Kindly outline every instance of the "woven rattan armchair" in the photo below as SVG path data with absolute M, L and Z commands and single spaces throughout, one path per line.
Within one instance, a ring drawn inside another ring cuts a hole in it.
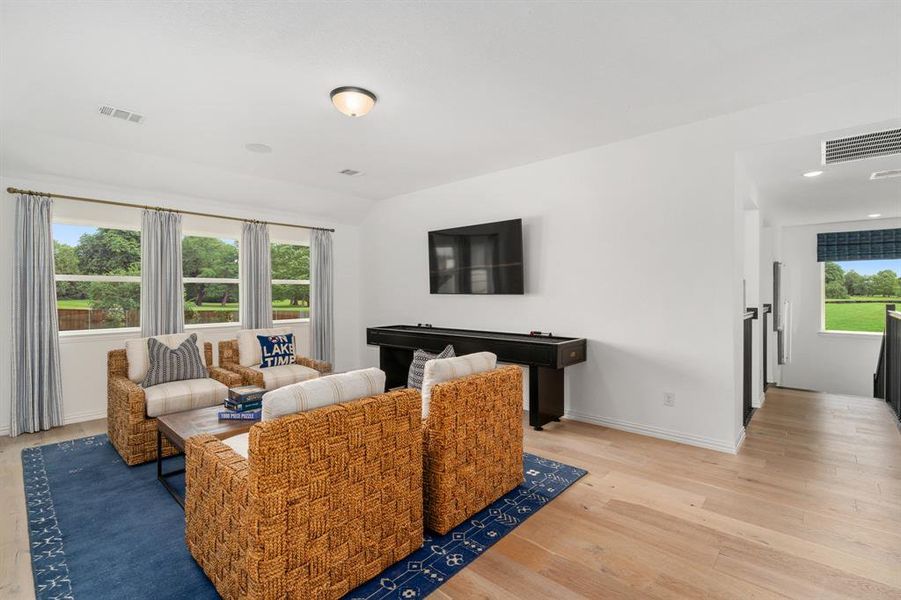
M 128 361 L 125 348 L 108 352 L 108 402 L 107 415 L 109 440 L 129 466 L 155 460 L 157 456 L 156 443 L 157 422 L 155 418 L 147 417 L 145 395 L 142 387 L 128 378 Z M 210 376 L 227 386 L 236 386 L 241 384 L 241 377 L 224 369 L 212 366 L 212 344 L 207 341 L 204 345 L 204 353 Z M 163 456 L 169 456 L 175 454 L 177 450 L 163 437 Z
M 523 482 L 522 372 L 517 366 L 505 366 L 497 369 L 438 384 L 432 388 L 428 416 L 424 422 L 424 484 L 426 527 L 443 535 Z
M 220 341 L 218 346 L 219 354 L 219 364 L 224 368 L 242 376 L 242 385 L 254 385 L 260 387 L 265 387 L 263 374 L 258 370 L 247 367 L 241 366 L 239 355 L 238 343 L 236 339 Z M 322 375 L 331 373 L 332 365 L 325 361 L 319 361 L 311 358 L 296 356 L 295 360 L 296 364 L 314 369 Z
M 224 599 L 339 598 L 423 545 L 421 399 L 418 390 L 401 390 L 258 423 L 250 429 L 248 459 L 211 435 L 192 436 L 186 443 L 186 538 L 188 549 Z

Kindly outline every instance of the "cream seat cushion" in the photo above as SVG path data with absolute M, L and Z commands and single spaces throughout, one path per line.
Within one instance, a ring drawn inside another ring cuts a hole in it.
M 303 412 L 338 403 L 347 402 L 384 393 L 385 385 L 385 373 L 379 369 L 369 368 L 335 375 L 324 376 L 283 387 L 266 393 L 263 397 L 262 420 L 270 420 L 286 415 Z
M 490 352 L 481 352 L 452 358 L 434 359 L 427 361 L 424 369 L 422 391 L 422 419 L 428 418 L 430 398 L 433 386 L 440 383 L 483 372 L 495 370 L 497 362 L 497 356 Z
M 147 416 L 152 417 L 198 408 L 208 407 L 223 403 L 229 392 L 225 385 L 211 378 L 203 378 L 169 382 L 149 387 L 144 390 Z
M 228 446 L 238 454 L 244 458 L 248 458 L 249 442 L 249 432 L 245 432 L 222 440 L 224 444 Z
M 258 367 L 262 360 L 260 345 L 257 335 L 268 336 L 283 335 L 293 333 L 290 328 L 282 327 L 280 328 L 246 330 L 242 330 L 237 333 L 237 339 L 240 365 L 246 367 Z M 295 334 L 295 358 L 297 351 L 297 337 Z
M 255 366 L 250 367 L 250 368 L 263 374 L 264 387 L 267 391 L 277 389 L 287 385 L 301 382 L 318 377 L 320 373 L 314 369 L 304 366 L 296 364 L 285 365 L 262 368 Z
M 325 376 L 281 388 L 265 394 L 263 398 L 263 407 L 262 420 L 271 420 L 283 416 L 312 410 L 333 404 L 347 402 L 384 393 L 385 373 L 375 367 L 341 374 Z M 223 442 L 243 458 L 248 458 L 249 440 L 249 432 L 226 438 Z
M 150 366 L 149 362 L 148 337 L 134 339 L 125 341 L 126 356 L 128 364 L 128 378 L 133 382 L 140 384 L 144 379 Z M 179 333 L 166 335 L 154 336 L 158 341 L 173 349 L 175 349 L 191 335 L 190 333 Z M 206 362 L 203 342 L 198 337 L 197 344 L 199 352 L 205 366 L 209 367 Z

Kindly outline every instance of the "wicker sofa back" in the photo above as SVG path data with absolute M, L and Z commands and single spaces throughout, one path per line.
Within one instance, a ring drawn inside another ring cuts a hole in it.
M 255 424 L 251 429 L 247 460 L 216 439 L 206 435 L 191 438 L 186 445 L 186 537 L 188 548 L 224 598 L 338 598 L 420 547 L 423 541 L 421 396 L 417 390 L 401 390 Z
M 424 428 L 425 500 L 426 526 L 443 535 L 523 482 L 522 372 L 518 366 L 505 366 L 497 369 L 438 384 L 432 388 L 429 412 Z

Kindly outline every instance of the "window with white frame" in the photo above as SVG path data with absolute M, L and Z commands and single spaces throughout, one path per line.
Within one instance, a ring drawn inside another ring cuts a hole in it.
M 271 243 L 273 321 L 283 321 L 309 318 L 310 304 L 310 294 L 309 276 L 310 256 L 309 247 L 305 245 L 286 243 Z
M 55 222 L 53 228 L 57 305 L 60 331 L 74 331 L 140 327 L 140 232 L 136 230 L 86 226 Z
M 239 249 L 237 240 L 203 236 L 192 235 L 183 237 L 182 244 L 183 279 L 185 303 L 185 324 L 218 324 L 239 322 Z

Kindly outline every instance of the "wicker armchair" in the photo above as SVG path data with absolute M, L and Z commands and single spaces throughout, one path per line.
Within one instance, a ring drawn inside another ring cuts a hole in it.
M 190 438 L 186 444 L 186 542 L 191 553 L 224 599 L 339 598 L 420 547 L 423 541 L 421 396 L 417 390 L 403 390 L 261 422 L 251 427 L 247 460 L 210 434 Z
M 107 412 L 109 440 L 129 466 L 154 460 L 157 456 L 156 444 L 157 418 L 147 417 L 144 388 L 128 379 L 128 361 L 125 348 L 108 352 L 108 407 Z M 240 376 L 221 368 L 208 366 L 210 377 L 227 386 L 236 386 L 241 384 Z M 206 342 L 203 347 L 207 365 L 212 365 L 212 343 Z M 178 451 L 163 438 L 163 453 L 166 457 L 174 454 Z
M 253 385 L 265 388 L 263 372 L 252 368 L 242 366 L 239 355 L 238 343 L 236 339 L 220 341 L 218 346 L 219 354 L 219 364 L 224 368 L 241 376 L 243 385 Z M 323 375 L 331 373 L 333 367 L 330 363 L 296 355 L 295 363 L 313 369 Z
M 497 369 L 438 384 L 432 387 L 428 418 L 423 422 L 424 436 L 424 483 L 426 527 L 443 535 L 523 482 L 522 374 L 517 366 L 505 366 Z

